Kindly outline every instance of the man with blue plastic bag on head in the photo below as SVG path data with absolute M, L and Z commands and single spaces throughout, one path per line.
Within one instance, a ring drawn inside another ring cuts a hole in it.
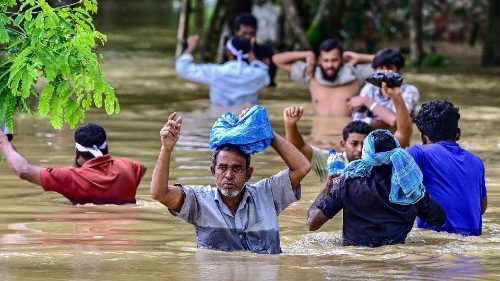
M 316 230 L 343 209 L 343 245 L 349 245 L 375 247 L 394 244 L 404 243 L 407 235 L 411 230 L 417 215 L 432 225 L 443 225 L 446 217 L 444 210 L 425 192 L 422 173 L 413 159 L 400 145 L 396 138 L 388 130 L 375 130 L 364 139 L 362 158 L 353 162 L 344 170 L 343 175 L 333 174 L 328 177 L 324 188 L 310 208 L 308 214 L 307 224 L 310 230 Z
M 244 110 L 238 118 L 229 113 L 224 114 L 215 123 L 211 131 L 210 146 L 214 151 L 210 168 L 216 187 L 207 186 L 169 185 L 170 161 L 172 151 L 179 138 L 183 119 L 174 112 L 160 132 L 162 147 L 152 178 L 151 191 L 152 197 L 167 207 L 172 214 L 195 226 L 198 247 L 225 251 L 247 250 L 256 253 L 281 254 L 279 234 L 278 215 L 292 203 L 300 199 L 301 193 L 300 183 L 310 169 L 310 165 L 306 158 L 291 144 L 272 130 L 264 108 L 256 106 L 249 111 Z M 273 147 L 289 168 L 253 184 L 247 183 L 254 170 L 250 165 L 250 154 L 260 152 L 270 145 Z

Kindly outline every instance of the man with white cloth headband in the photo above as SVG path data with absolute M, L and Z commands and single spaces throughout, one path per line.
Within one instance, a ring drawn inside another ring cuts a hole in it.
M 135 197 L 138 186 L 146 170 L 142 163 L 123 158 L 114 158 L 108 152 L 108 146 L 106 142 L 106 132 L 101 126 L 95 123 L 87 123 L 78 127 L 75 133 L 75 167 L 45 168 L 33 165 L 24 157 L 16 151 L 3 132 L 0 132 L 0 150 L 5 157 L 10 168 L 22 179 L 40 186 L 46 191 L 52 191 L 60 193 L 74 204 L 84 204 L 88 203 L 101 204 L 117 204 L 136 203 Z
M 236 36 L 229 38 L 225 46 L 225 51 L 228 58 L 227 62 L 223 64 L 198 64 L 194 63 L 192 54 L 197 47 L 199 39 L 198 35 L 194 35 L 187 38 L 187 47 L 183 54 L 176 61 L 176 70 L 179 76 L 185 79 L 205 84 L 209 86 L 209 97 L 212 104 L 227 106 L 232 105 L 257 104 L 259 91 L 270 83 L 270 79 L 268 73 L 268 66 L 264 63 L 256 59 L 253 53 L 250 41 L 243 37 Z

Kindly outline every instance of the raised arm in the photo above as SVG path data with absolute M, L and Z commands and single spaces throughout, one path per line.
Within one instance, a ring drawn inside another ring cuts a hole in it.
M 332 213 L 333 215 L 341 209 L 336 207 L 333 203 L 334 203 L 328 195 L 328 194 L 333 186 L 333 179 L 337 177 L 341 174 L 333 174 L 329 175 L 325 182 L 324 186 L 311 206 L 308 211 L 307 224 L 309 230 L 312 231 L 318 230 L 323 224 L 327 222 L 330 218 L 326 216 L 323 212 L 319 207 L 320 203 L 325 200 L 330 203 L 330 202 L 333 204 L 328 204 L 332 209 Z
M 289 174 L 292 188 L 298 187 L 300 183 L 309 171 L 311 167 L 310 163 L 304 155 L 293 145 L 281 136 L 274 131 L 274 139 L 271 145 L 281 157 L 284 161 L 290 170 Z
M 313 71 L 316 64 L 316 60 L 314 52 L 310 51 L 292 51 L 288 52 L 280 53 L 273 55 L 272 59 L 274 63 L 280 68 L 289 72 L 291 72 L 291 68 L 293 63 L 297 61 L 306 61 L 306 75 L 311 76 Z
M 344 51 L 343 54 L 343 59 L 345 63 L 350 63 L 355 65 L 358 64 L 363 64 L 370 63 L 374 60 L 374 55 L 370 54 L 366 54 L 358 53 L 350 51 Z
M 348 104 L 352 110 L 356 110 L 358 108 L 363 106 L 370 110 L 373 114 L 377 116 L 380 120 L 372 120 L 372 123 L 370 125 L 376 129 L 379 128 L 384 128 L 389 127 L 393 132 L 396 127 L 396 114 L 389 109 L 383 106 L 380 106 L 376 103 L 368 96 L 359 95 L 354 97 L 349 100 Z
M 303 137 L 299 131 L 297 126 L 297 122 L 299 121 L 302 116 L 304 111 L 302 106 L 291 106 L 284 109 L 283 113 L 285 129 L 285 133 L 286 140 L 293 144 L 308 160 L 310 163 L 312 159 L 313 151 L 312 146 L 304 142 Z
M 384 82 L 381 90 L 385 90 L 391 98 L 394 104 L 396 112 L 395 114 L 396 120 L 396 130 L 394 135 L 400 143 L 402 147 L 408 147 L 410 143 L 410 140 L 412 132 L 412 120 L 404 102 L 401 92 L 401 87 L 388 88 Z
M 177 115 L 176 113 L 172 113 L 169 117 L 165 126 L 161 129 L 160 134 L 162 145 L 158 159 L 153 172 L 150 192 L 153 198 L 172 210 L 178 212 L 180 211 L 184 201 L 182 187 L 171 185 L 168 184 L 169 177 L 170 161 L 172 151 L 179 138 L 182 122 L 182 117 Z
M 199 35 L 192 35 L 187 38 L 187 48 L 181 56 L 176 59 L 175 66 L 176 71 L 179 76 L 186 79 L 205 84 L 210 84 L 213 80 L 215 68 L 214 69 L 215 64 L 200 64 L 194 63 L 194 60 L 192 54 L 196 49 L 198 45 L 199 39 Z
M 43 168 L 36 166 L 32 165 L 28 160 L 15 150 L 13 146 L 8 140 L 8 139 L 2 131 L 0 131 L 0 149 L 6 160 L 11 170 L 13 170 L 17 176 L 34 184 L 41 186 L 40 170 Z

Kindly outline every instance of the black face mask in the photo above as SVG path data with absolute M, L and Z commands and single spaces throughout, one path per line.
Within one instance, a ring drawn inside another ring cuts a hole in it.
M 323 67 L 320 64 L 319 66 L 322 76 L 323 79 L 328 81 L 330 82 L 334 82 L 336 79 L 338 73 L 338 69 L 333 75 L 328 75 L 325 71 Z

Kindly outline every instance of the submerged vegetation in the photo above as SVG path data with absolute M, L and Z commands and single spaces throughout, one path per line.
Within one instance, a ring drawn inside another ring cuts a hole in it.
M 0 0 L 0 119 L 5 121 L 9 130 L 13 130 L 13 115 L 20 111 L 31 114 L 37 110 L 41 116 L 49 116 L 51 125 L 55 128 L 61 128 L 65 123 L 73 127 L 85 119 L 85 112 L 93 106 L 100 108 L 103 106 L 108 114 L 119 113 L 119 105 L 113 88 L 106 80 L 99 64 L 103 57 L 96 50 L 97 44 L 104 44 L 106 36 L 95 29 L 92 17 L 97 11 L 97 0 L 81 0 L 66 5 L 56 6 L 44 0 Z

